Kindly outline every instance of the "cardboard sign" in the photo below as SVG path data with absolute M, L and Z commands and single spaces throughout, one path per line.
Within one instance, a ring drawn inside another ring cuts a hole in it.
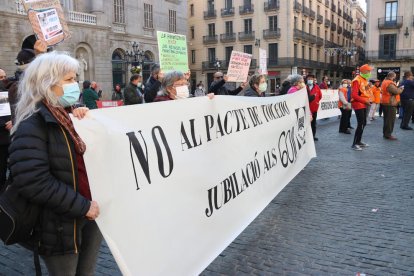
M 336 88 L 335 90 L 329 89 L 323 89 L 321 90 L 322 94 L 322 97 L 319 103 L 319 106 L 317 120 L 336 116 L 341 115 L 340 109 L 338 108 L 339 96 L 338 91 Z
M 245 53 L 236 51 L 232 51 L 230 60 L 227 73 L 228 78 L 228 82 L 246 82 L 247 80 L 252 55 L 250 54 Z
M 11 114 L 10 106 L 8 98 L 8 92 L 6 91 L 4 92 L 0 92 L 0 117 L 5 116 L 10 116 Z
M 180 71 L 184 73 L 188 72 L 189 68 L 188 63 L 188 56 L 187 47 L 186 36 L 172 33 L 157 31 L 158 46 L 159 50 L 159 55 L 160 67 L 162 71 L 166 72 L 175 70 Z
M 23 0 L 24 7 L 28 15 L 29 20 L 32 26 L 33 30 L 36 35 L 37 39 L 43 41 L 46 45 L 50 46 L 55 45 L 61 42 L 65 39 L 70 37 L 69 31 L 66 22 L 62 8 L 60 4 L 59 0 Z
M 267 69 L 267 53 L 265 49 L 260 48 L 259 51 L 259 58 L 260 62 L 259 67 L 259 74 L 268 74 Z

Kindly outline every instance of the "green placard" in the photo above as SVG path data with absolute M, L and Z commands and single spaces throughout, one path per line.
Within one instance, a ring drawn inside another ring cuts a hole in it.
M 172 33 L 157 31 L 157 35 L 159 52 L 159 58 L 161 70 L 165 72 L 176 70 L 183 72 L 184 73 L 189 71 L 188 63 L 188 54 L 187 49 L 186 36 Z

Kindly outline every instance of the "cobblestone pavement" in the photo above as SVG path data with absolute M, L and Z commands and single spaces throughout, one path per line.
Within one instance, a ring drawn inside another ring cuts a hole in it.
M 318 121 L 317 135 L 319 140 L 316 144 L 318 157 L 312 160 L 309 164 L 268 206 L 205 270 L 201 275 L 355 275 L 360 272 L 369 275 L 414 275 L 414 131 L 404 131 L 399 128 L 399 121 L 397 120 L 394 134 L 398 137 L 399 141 L 390 141 L 382 139 L 382 122 L 381 117 L 366 127 L 363 138 L 370 146 L 361 152 L 351 150 L 353 135 L 338 134 L 339 119 L 332 118 L 325 121 Z M 33 275 L 33 263 L 31 253 L 17 246 L 4 247 L 0 244 L 0 275 Z M 106 245 L 101 248 L 96 275 L 121 275 Z

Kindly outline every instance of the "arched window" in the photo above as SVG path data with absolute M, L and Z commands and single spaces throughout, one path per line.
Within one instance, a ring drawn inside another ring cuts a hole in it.
M 150 76 L 150 72 L 152 65 L 154 62 L 154 54 L 150 51 L 145 51 L 143 63 L 143 67 L 142 74 L 144 80 L 146 81 Z
M 122 87 L 126 87 L 125 86 L 127 82 L 126 77 L 127 79 L 126 68 L 126 64 L 123 59 L 125 54 L 123 50 L 121 49 L 117 49 L 113 52 L 112 57 L 112 70 L 113 82 L 113 86 L 114 88 L 116 84 L 120 84 L 121 86 Z
M 114 0 L 114 22 L 117 23 L 125 23 L 124 3 L 124 0 Z

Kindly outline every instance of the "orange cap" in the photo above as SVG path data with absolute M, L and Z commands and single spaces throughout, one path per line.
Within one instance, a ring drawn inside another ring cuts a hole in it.
M 370 71 L 374 68 L 368 65 L 369 64 L 365 64 L 360 67 L 360 71 Z

